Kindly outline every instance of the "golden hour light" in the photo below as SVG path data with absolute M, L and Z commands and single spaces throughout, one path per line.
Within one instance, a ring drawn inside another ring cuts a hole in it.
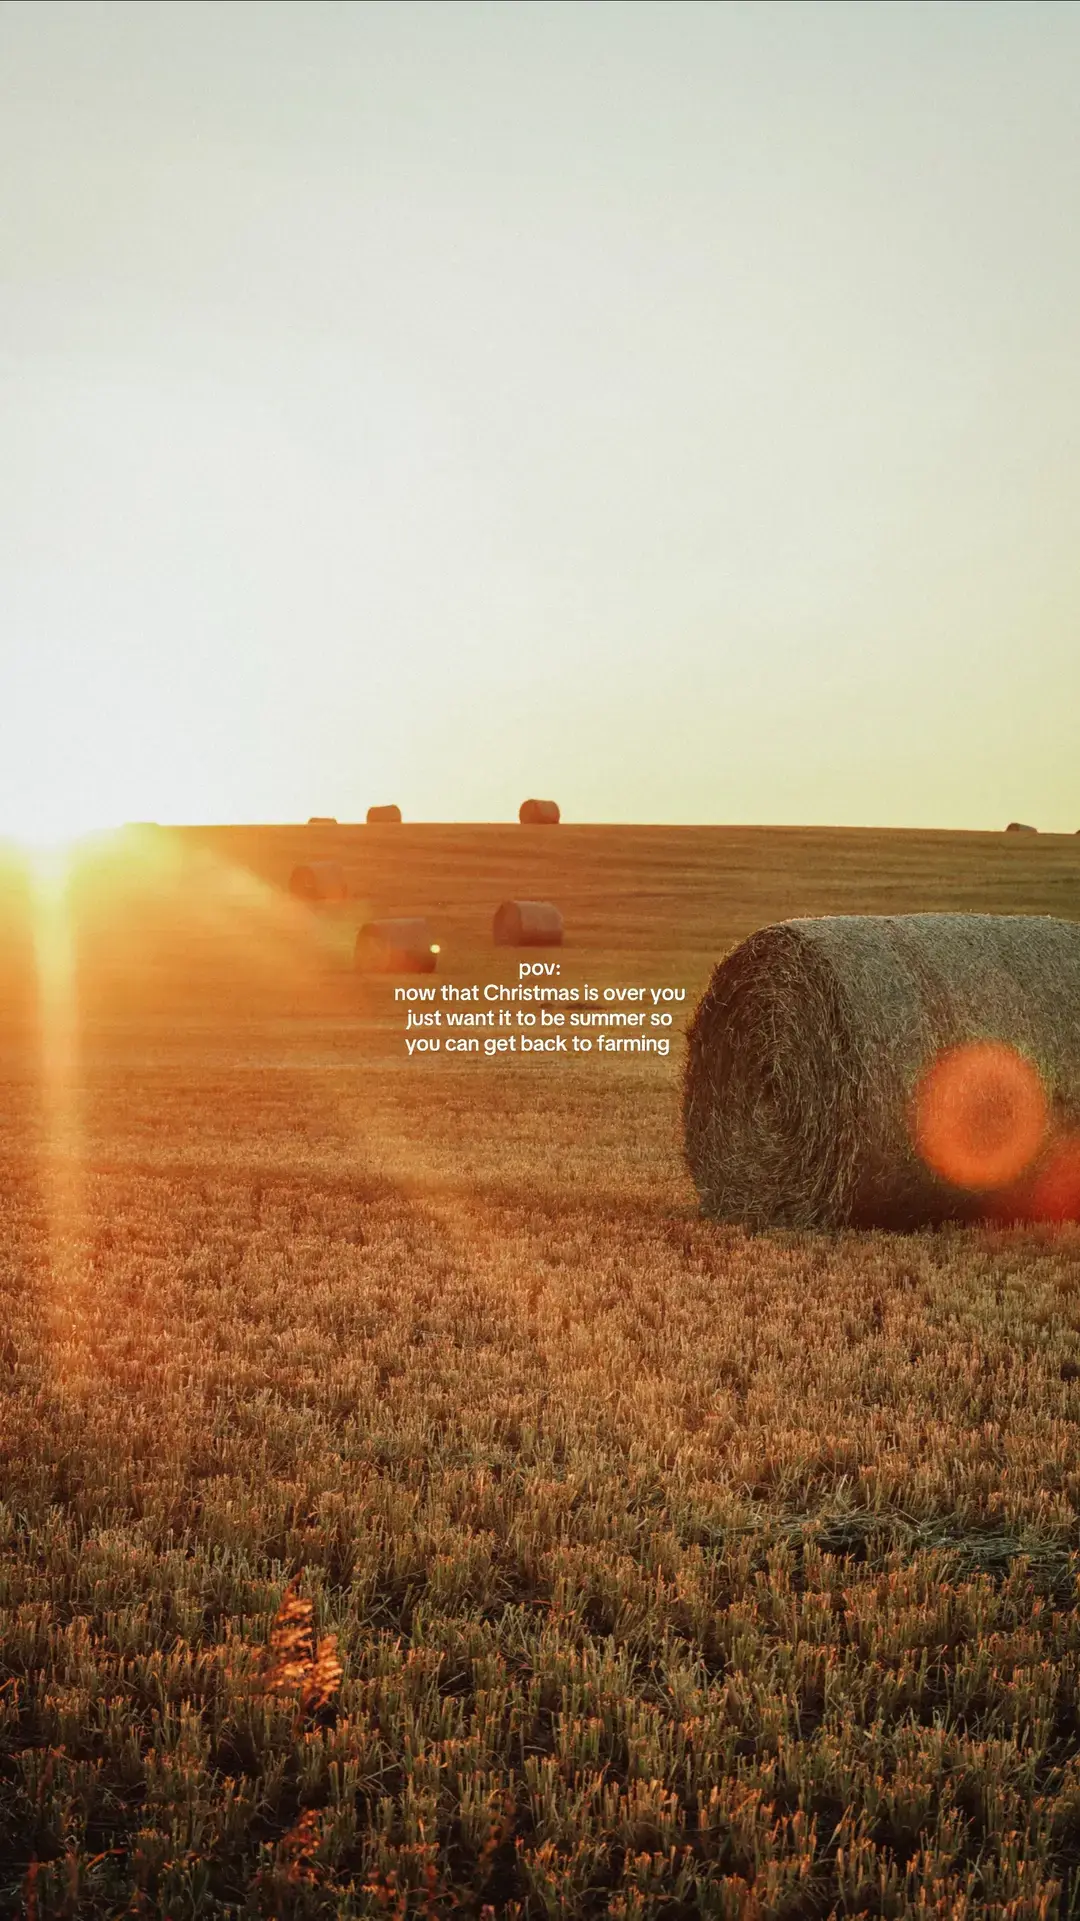
M 130 824 L 112 834 L 87 837 L 66 852 L 72 937 L 78 960 L 79 991 L 86 1011 L 125 1007 L 151 1011 L 169 1004 L 203 1002 L 228 990 L 242 1015 L 267 993 L 274 996 L 313 986 L 343 950 L 347 938 L 335 922 L 317 916 L 281 888 L 215 849 L 149 825 Z M 37 858 L 52 861 L 54 869 L 66 859 L 64 853 Z
M 37 989 L 39 1126 L 38 1186 L 44 1206 L 50 1254 L 51 1280 L 45 1303 L 59 1342 L 72 1289 L 77 1289 L 82 1272 L 81 1123 L 78 1084 L 78 1031 L 74 943 L 70 900 L 74 844 L 61 839 L 51 842 L 43 840 L 24 847 Z M 83 1372 L 81 1356 L 67 1358 L 58 1375 L 71 1387 Z
M 1047 1124 L 1047 1100 L 1037 1069 L 1016 1050 L 1001 1043 L 979 1041 L 952 1048 L 940 1055 L 924 1076 L 915 1095 L 913 1130 L 917 1151 L 929 1167 L 954 1185 L 974 1191 L 1003 1187 L 1016 1180 L 1032 1165 L 1044 1141 Z
M 61 790 L 55 794 L 43 793 L 40 782 L 22 805 L 9 805 L 0 821 L 0 839 L 29 851 L 70 847 L 88 838 L 115 831 L 121 824 L 96 802 L 95 796 Z
M 181 0 L 0 1 L 0 1308 L 0 1912 L 38 1921 L 237 1915 L 650 1920 L 836 1915 L 1080 1919 L 1076 1600 L 1080 1559 L 1080 626 L 1079 0 L 837 6 L 833 0 L 611 0 L 604 6 Z

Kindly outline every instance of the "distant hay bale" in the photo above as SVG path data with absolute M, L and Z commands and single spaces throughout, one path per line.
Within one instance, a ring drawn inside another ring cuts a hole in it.
M 519 808 L 519 820 L 521 824 L 558 824 L 560 820 L 560 811 L 556 802 L 549 800 L 526 799 Z
M 400 824 L 402 819 L 401 810 L 397 805 L 391 805 L 369 807 L 366 814 L 366 824 Z
M 706 1214 L 753 1228 L 912 1227 L 951 1218 L 1071 1218 L 1080 1212 L 1080 924 L 1044 917 L 950 914 L 802 918 L 760 929 L 717 966 L 689 1027 L 683 1094 L 686 1157 Z
M 321 816 L 313 816 L 309 817 L 308 824 L 322 826 L 338 825 L 337 817 Z
M 433 940 L 430 925 L 425 918 L 397 918 L 367 922 L 358 930 L 353 959 L 357 970 L 363 972 L 430 972 L 435 970 L 439 947 Z
M 290 891 L 296 898 L 309 902 L 341 901 L 348 898 L 349 890 L 344 871 L 338 863 L 329 861 L 316 861 L 296 866 L 292 872 L 289 884 Z
M 1033 826 L 1016 821 L 1012 821 L 1007 825 L 1006 832 L 1013 833 L 1037 833 L 1038 830 Z
M 563 916 L 557 907 L 547 902 L 508 900 L 499 905 L 493 920 L 493 938 L 497 945 L 516 945 L 553 946 L 562 944 L 564 931 Z

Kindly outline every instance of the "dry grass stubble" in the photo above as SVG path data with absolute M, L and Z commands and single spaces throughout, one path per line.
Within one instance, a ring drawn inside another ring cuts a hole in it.
M 1077 1767 L 1080 1238 L 1076 1230 L 956 1229 L 912 1236 L 743 1233 L 700 1221 L 678 1157 L 678 1059 L 537 1074 L 535 1063 L 403 1071 L 384 996 L 330 970 L 237 1017 L 234 999 L 182 1016 L 179 982 L 122 1020 L 86 993 L 77 1100 L 84 1148 L 77 1218 L 49 1220 L 33 1059 L 14 1029 L 4 1055 L 0 1572 L 0 1839 L 5 1911 L 52 1915 L 610 1914 L 614 1916 L 1065 1915 L 1080 1857 L 1080 1774 Z M 290 1586 L 313 1613 L 293 1693 L 260 1691 L 273 1623 Z M 620 924 L 589 966 L 621 979 L 649 976 Z M 341 1684 L 302 1699 L 319 1646 L 333 1636 Z M 703 946 L 670 959 L 662 977 L 703 981 L 716 954 Z M 554 865 L 543 890 L 562 899 L 574 875 Z

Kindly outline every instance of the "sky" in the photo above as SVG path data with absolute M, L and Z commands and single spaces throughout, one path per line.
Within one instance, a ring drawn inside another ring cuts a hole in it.
M 1080 119 L 1075 110 L 1080 8 L 1069 0 L 832 4 L 830 0 L 528 0 L 154 0 L 9 0 L 0 7 L 0 834 L 58 833 L 121 821 L 285 821 L 397 801 L 409 820 L 512 820 L 524 796 L 556 797 L 566 820 L 1002 827 L 1012 817 L 1070 833 L 1080 826 Z

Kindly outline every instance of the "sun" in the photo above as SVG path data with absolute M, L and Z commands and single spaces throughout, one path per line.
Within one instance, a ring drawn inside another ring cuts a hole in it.
M 81 857 L 118 835 L 121 823 L 104 819 L 100 813 L 78 805 L 64 805 L 58 796 L 53 804 L 24 812 L 23 817 L 9 815 L 0 826 L 0 842 L 6 843 L 8 851 L 29 873 L 34 882 L 48 889 L 79 864 Z
M 67 815 L 56 814 L 43 817 L 24 824 L 10 824 L 0 830 L 1 837 L 30 856 L 47 853 L 56 854 L 65 849 L 74 849 L 79 843 L 116 831 L 120 823 Z
M 127 800 L 135 799 L 143 782 L 129 783 L 123 761 L 102 741 L 91 760 L 86 742 L 72 741 L 66 761 L 58 746 L 54 746 L 47 761 L 25 765 L 18 779 L 10 767 L 0 802 L 0 841 L 26 850 L 57 849 L 121 826 Z

